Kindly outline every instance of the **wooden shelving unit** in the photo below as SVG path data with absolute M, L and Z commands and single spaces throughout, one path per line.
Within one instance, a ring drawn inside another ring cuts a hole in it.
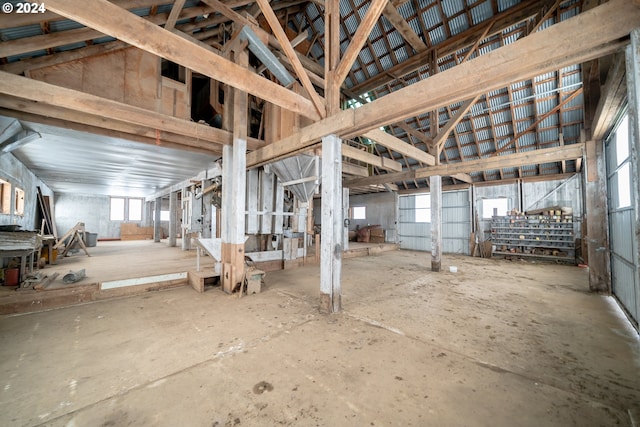
M 498 216 L 492 217 L 491 232 L 492 241 L 495 248 L 493 255 L 531 257 L 575 263 L 575 244 L 573 216 L 565 214 L 557 215 L 520 215 Z

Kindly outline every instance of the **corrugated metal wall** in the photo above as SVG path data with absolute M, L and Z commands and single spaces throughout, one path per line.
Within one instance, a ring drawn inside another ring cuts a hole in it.
M 443 249 L 443 253 L 470 254 L 469 247 L 469 238 L 471 230 L 471 214 L 469 190 L 443 192 L 442 198 L 443 202 L 443 210 L 442 214 L 443 220 L 443 229 L 442 233 Z
M 425 222 L 419 223 L 415 221 L 415 203 L 416 195 L 399 196 L 399 237 L 401 249 L 406 249 L 426 251 L 431 251 L 431 224 Z
M 606 144 L 607 178 L 609 205 L 610 248 L 612 283 L 613 292 L 628 314 L 634 319 L 637 325 L 640 318 L 640 284 L 637 279 L 636 265 L 634 261 L 638 258 L 633 242 L 634 237 L 638 230 L 634 230 L 634 202 L 632 198 L 629 207 L 619 196 L 619 189 L 627 190 L 627 186 L 621 181 L 630 177 L 622 172 L 625 167 L 629 168 L 630 160 L 628 151 L 624 157 L 616 148 L 616 139 L 621 138 L 629 138 L 619 129 L 608 140 Z M 632 197 L 634 192 L 630 191 Z
M 450 253 L 469 254 L 469 236 L 471 229 L 470 201 L 469 190 L 461 190 L 459 191 L 443 192 L 442 200 L 443 206 L 442 216 L 443 220 L 442 236 L 443 244 L 443 253 Z M 400 248 L 424 251 L 431 251 L 431 224 L 427 222 L 416 222 L 416 205 L 415 200 L 417 195 L 405 195 L 399 197 L 399 232 Z

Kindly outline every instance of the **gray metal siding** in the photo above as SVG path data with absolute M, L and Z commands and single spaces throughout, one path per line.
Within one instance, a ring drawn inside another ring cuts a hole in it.
M 471 229 L 470 203 L 468 190 L 443 192 L 442 209 L 443 224 L 442 229 L 443 253 L 469 254 L 469 236 Z M 431 251 L 431 223 L 415 223 L 415 195 L 408 195 L 399 197 L 399 232 L 400 248 L 405 249 L 427 251 Z
M 615 146 L 616 142 L 616 133 L 606 143 L 607 186 L 609 201 L 609 222 L 611 269 L 612 291 L 626 311 L 638 324 L 640 320 L 640 308 L 638 302 L 640 298 L 640 285 L 638 281 L 637 266 L 635 261 L 638 257 L 633 240 L 638 232 L 635 228 L 635 203 L 633 199 L 635 192 L 631 192 L 631 206 L 618 208 L 618 175 L 620 168 L 630 159 L 617 159 Z

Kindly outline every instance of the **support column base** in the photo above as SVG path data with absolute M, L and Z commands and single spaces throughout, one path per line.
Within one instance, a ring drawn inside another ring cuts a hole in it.
M 320 293 L 320 311 L 325 314 L 329 314 L 339 312 L 341 311 L 341 295 L 333 295 L 333 299 L 331 294 Z
M 232 293 L 237 286 L 244 281 L 244 244 L 238 244 L 222 243 L 221 251 L 222 261 L 222 267 L 221 286 L 223 291 L 227 293 Z
M 441 261 L 436 261 L 432 260 L 431 263 L 431 271 L 435 272 L 439 272 L 441 269 Z

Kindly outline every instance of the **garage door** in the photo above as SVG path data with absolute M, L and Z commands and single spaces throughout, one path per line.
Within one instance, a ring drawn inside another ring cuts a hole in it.
M 431 251 L 430 194 L 399 196 L 399 232 L 400 248 L 405 249 Z M 470 204 L 469 189 L 457 191 L 443 192 L 442 200 L 443 210 L 442 214 L 443 222 L 442 231 L 443 253 L 450 253 L 469 254 L 469 236 L 471 228 Z
M 634 261 L 638 258 L 635 238 L 631 237 L 636 235 L 635 224 L 635 213 L 632 186 L 632 167 L 629 148 L 630 142 L 628 131 L 628 117 L 625 116 L 606 144 L 608 201 L 609 205 L 610 248 L 611 257 L 612 289 L 614 294 L 637 327 L 640 316 L 640 284 L 638 278 L 638 267 Z

